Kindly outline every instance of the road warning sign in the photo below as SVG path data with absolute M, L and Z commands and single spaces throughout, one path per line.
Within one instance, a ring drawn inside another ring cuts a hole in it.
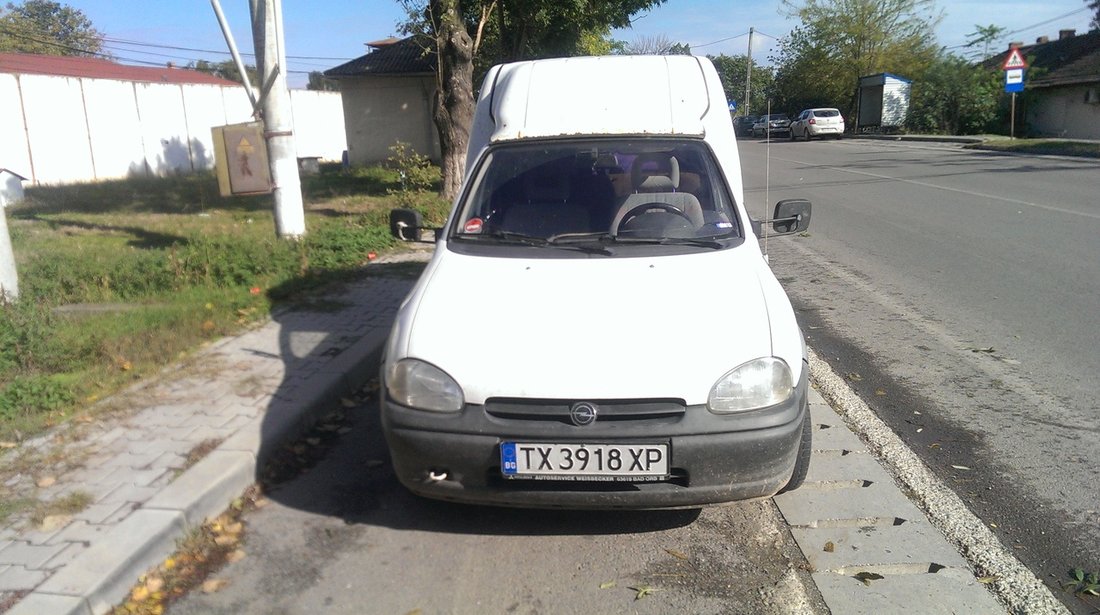
M 1027 64 L 1023 56 L 1018 48 L 1013 48 L 1006 59 L 1003 66 L 1003 70 L 1023 69 L 1027 68 Z

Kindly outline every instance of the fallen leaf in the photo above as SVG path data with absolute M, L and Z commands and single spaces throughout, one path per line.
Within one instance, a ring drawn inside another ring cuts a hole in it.
M 238 549 L 226 555 L 226 561 L 231 564 L 238 562 L 242 560 L 246 557 L 246 552 L 240 549 Z
M 243 530 L 243 524 L 239 522 L 235 522 L 225 526 L 224 529 L 224 533 L 231 534 L 240 534 Z
M 918 428 L 916 431 L 916 433 L 920 433 L 923 432 L 923 428 Z
M 69 524 L 73 517 L 72 515 L 64 514 L 58 515 L 49 515 L 44 518 L 38 528 L 41 532 L 50 532 L 63 527 Z
M 214 540 L 215 544 L 219 546 L 226 547 L 234 545 L 239 541 L 239 537 L 236 535 L 228 534 L 224 534 L 215 537 Z
M 201 325 L 201 330 L 208 333 L 213 331 L 216 327 L 215 323 L 211 320 L 205 320 Z
M 659 590 L 655 588 L 645 585 L 646 586 L 634 587 L 628 588 L 636 592 L 635 601 L 639 600 Z
M 613 588 L 616 586 L 616 581 L 609 581 L 602 583 L 599 585 L 599 589 L 603 590 Z
M 883 576 L 875 573 L 863 571 L 853 576 L 868 586 L 872 580 L 880 580 L 886 578 Z
M 150 591 L 144 586 L 139 586 L 134 588 L 131 592 L 131 600 L 135 602 L 142 602 L 146 600 L 150 595 Z
M 942 446 L 938 443 L 934 443 L 929 445 L 929 448 L 939 448 Z
M 997 581 L 1001 578 L 997 576 L 985 576 L 977 579 L 978 582 L 984 584 L 990 584 Z
M 202 592 L 208 594 L 214 593 L 225 587 L 228 583 L 228 581 L 224 579 L 211 579 L 202 583 L 201 588 Z
M 19 445 L 15 442 L 2 441 L 4 442 L 0 442 L 0 449 L 10 449 L 15 448 Z
M 824 552 L 833 553 L 835 550 L 835 546 L 833 542 L 831 541 L 827 541 L 824 546 L 823 549 Z
M 152 577 L 147 580 L 144 587 L 152 594 L 159 592 L 164 588 L 165 582 L 163 578 L 159 577 Z
M 876 389 L 874 394 L 877 396 L 886 396 L 887 392 L 883 389 L 879 388 L 881 389 Z
M 670 549 L 665 549 L 666 552 L 676 558 L 682 560 L 688 560 L 689 556 L 682 552 L 676 550 Z
M 51 476 L 47 476 L 38 480 L 36 484 L 40 488 L 46 488 L 54 485 L 57 481 L 56 477 Z
M 167 558 L 163 563 L 163 567 L 167 570 L 170 570 L 176 567 L 176 563 L 175 559 L 171 558 Z
M 847 373 L 847 377 L 853 381 L 862 381 L 863 377 L 859 374 L 854 372 Z

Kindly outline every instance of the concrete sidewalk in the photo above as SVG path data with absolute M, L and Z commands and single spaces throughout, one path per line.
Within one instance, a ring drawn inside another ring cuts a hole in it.
M 5 455 L 34 454 L 55 464 L 52 476 L 18 476 L 5 487 L 47 501 L 75 493 L 84 493 L 92 503 L 75 514 L 49 517 L 33 528 L 26 519 L 10 520 L 0 531 L 0 605 L 13 604 L 8 615 L 102 614 L 123 600 L 138 577 L 175 550 L 176 540 L 208 517 L 219 514 L 256 479 L 256 469 L 269 453 L 312 421 L 312 416 L 372 378 L 395 311 L 414 281 L 377 276 L 347 286 L 343 292 L 328 297 L 322 310 L 283 311 L 263 326 L 212 345 L 180 369 L 166 370 L 161 377 L 108 400 L 116 411 L 26 443 Z M 775 499 L 812 568 L 813 578 L 833 613 L 984 613 L 1005 612 L 950 544 L 906 498 L 874 458 L 815 390 L 811 398 L 816 450 L 805 487 Z M 375 263 L 425 259 L 423 253 L 401 253 Z M 188 466 L 189 453 L 211 448 L 196 464 Z

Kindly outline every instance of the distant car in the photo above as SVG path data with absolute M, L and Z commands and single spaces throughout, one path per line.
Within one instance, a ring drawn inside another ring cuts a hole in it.
M 735 132 L 736 132 L 737 136 L 747 136 L 751 134 L 753 125 L 757 122 L 758 118 L 757 116 L 749 115 L 744 116 L 739 116 L 733 120 Z
M 842 138 L 845 128 L 844 119 L 837 108 L 815 108 L 803 110 L 799 115 L 789 126 L 789 136 L 792 141 L 800 137 L 807 141 L 815 137 L 829 136 L 838 139 Z
M 789 133 L 790 121 L 788 117 L 784 114 L 771 114 L 769 115 L 761 116 L 752 127 L 752 135 L 755 137 L 764 136 L 770 133 Z

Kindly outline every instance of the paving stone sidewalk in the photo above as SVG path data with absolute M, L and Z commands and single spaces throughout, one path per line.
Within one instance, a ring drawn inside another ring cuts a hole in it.
M 311 415 L 370 379 L 398 306 L 415 281 L 407 277 L 372 277 L 348 285 L 314 302 L 317 308 L 283 310 L 262 326 L 211 345 L 192 359 L 164 371 L 160 376 L 104 401 L 93 421 L 73 423 L 3 453 L 0 463 L 28 468 L 5 481 L 4 491 L 15 498 L 54 502 L 67 498 L 75 510 L 32 520 L 28 513 L 12 515 L 0 529 L 0 613 L 8 606 L 8 615 L 101 614 L 121 601 L 137 577 L 173 551 L 177 540 L 208 517 L 220 513 L 256 479 L 258 463 L 311 420 Z M 392 255 L 385 261 L 426 260 L 425 252 Z

